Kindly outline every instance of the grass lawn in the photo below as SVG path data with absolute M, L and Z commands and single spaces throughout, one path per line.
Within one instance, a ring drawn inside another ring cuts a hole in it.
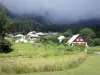
M 90 55 L 92 56 L 88 56 L 88 59 L 87 57 L 86 61 L 76 68 L 68 70 L 63 71 L 49 72 L 33 73 L 29 74 L 18 74 L 21 75 L 100 75 L 100 55 Z M 18 75 L 16 74 L 12 74 L 13 75 Z M 10 74 L 10 75 L 11 75 L 11 74 Z
M 65 54 L 64 56 L 63 51 L 64 47 L 62 46 L 54 46 L 56 45 L 52 46 L 48 45 L 45 50 L 45 46 L 42 45 L 41 47 L 34 47 L 30 44 L 16 44 L 12 46 L 14 47 L 12 48 L 16 49 L 12 52 L 7 54 L 0 54 L 0 75 L 17 75 L 17 74 L 14 73 L 18 73 L 18 75 L 94 75 L 97 74 L 95 75 L 100 75 L 100 55 L 92 54 L 90 53 L 96 52 L 94 51 L 99 51 L 100 47 L 96 47 L 90 48 L 88 49 L 90 54 L 89 54 L 88 57 L 85 62 L 80 65 L 79 66 L 80 62 L 84 62 L 83 61 L 87 56 L 83 53 L 76 53 L 71 55 L 67 55 Z M 70 69 L 63 69 L 68 67 L 72 67 L 74 66 L 78 66 L 78 67 Z M 37 72 L 32 71 L 30 71 L 34 69 Z M 40 72 L 43 71 L 42 70 L 47 72 Z M 49 72 L 53 70 L 54 70 L 53 72 Z M 58 70 L 62 70 L 63 71 L 58 71 Z M 22 73 L 24 74 L 19 74 Z M 25 73 L 26 71 L 26 74 Z M 5 73 L 7 74 L 4 74 Z M 8 74 L 9 73 L 11 74 Z
M 56 45 L 52 43 L 51 44 L 47 44 L 46 46 L 42 44 L 40 47 L 36 46 L 32 46 L 32 44 L 28 44 L 18 43 L 20 44 L 15 44 L 12 46 L 14 49 L 14 51 L 6 54 L 5 53 L 1 53 L 0 56 L 0 74 L 22 74 L 27 73 L 44 72 L 49 72 L 60 71 L 71 68 L 76 67 L 79 65 L 86 59 L 87 55 L 85 52 L 81 51 L 70 51 L 74 53 L 68 54 L 67 52 L 67 55 L 65 50 L 64 52 L 65 46 L 61 45 Z
M 100 46 L 96 46 L 98 47 L 92 47 L 88 48 L 88 54 L 93 54 L 95 52 L 100 52 Z

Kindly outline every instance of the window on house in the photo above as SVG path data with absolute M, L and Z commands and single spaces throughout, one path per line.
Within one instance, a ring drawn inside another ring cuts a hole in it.
M 79 41 L 79 39 L 76 40 Z
M 80 40 L 83 41 L 83 39 Z

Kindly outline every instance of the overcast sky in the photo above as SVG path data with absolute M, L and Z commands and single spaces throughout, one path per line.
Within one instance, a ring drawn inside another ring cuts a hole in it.
M 100 18 L 100 0 L 0 0 L 0 3 L 7 7 L 12 13 L 19 14 L 30 14 L 34 13 L 35 14 L 44 16 L 50 20 L 53 21 L 72 21 L 85 20 L 93 18 Z

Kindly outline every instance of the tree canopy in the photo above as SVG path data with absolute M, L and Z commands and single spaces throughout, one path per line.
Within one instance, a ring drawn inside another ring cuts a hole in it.
M 95 34 L 93 30 L 89 28 L 85 28 L 81 30 L 80 33 L 80 34 L 86 38 L 87 40 L 90 39 L 94 38 L 95 36 Z
M 4 38 L 7 34 L 9 32 L 8 29 L 9 25 L 12 24 L 11 18 L 10 20 L 6 15 L 6 9 L 2 9 L 0 12 L 0 38 L 3 39 L 4 39 Z
M 0 12 L 0 52 L 3 53 L 7 53 L 11 51 L 12 51 L 11 44 L 9 41 L 5 40 L 5 36 L 6 38 L 8 31 L 9 33 L 8 28 L 11 23 L 11 21 L 6 15 L 6 9 L 2 9 Z

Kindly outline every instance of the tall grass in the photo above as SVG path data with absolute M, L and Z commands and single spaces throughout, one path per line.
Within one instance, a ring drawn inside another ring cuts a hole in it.
M 86 58 L 87 57 L 87 53 L 86 55 L 84 52 L 80 53 L 73 55 L 68 55 L 70 56 L 65 55 L 61 57 L 59 56 L 52 57 L 46 58 L 41 58 L 43 57 L 35 59 L 31 58 L 15 58 L 17 59 L 13 58 L 9 58 L 11 59 L 7 58 L 0 58 L 0 72 L 10 74 L 10 73 L 14 73 L 18 74 L 23 73 L 38 72 L 54 71 L 59 71 L 75 67 L 82 63 Z
M 33 44 L 24 44 L 18 43 L 20 44 L 14 44 L 13 47 L 14 51 L 10 53 L 6 54 L 4 53 L 0 54 L 0 74 L 2 73 L 13 74 L 11 73 L 18 74 L 23 73 L 38 72 L 55 71 L 59 71 L 75 67 L 77 66 L 85 60 L 87 56 L 83 51 L 82 53 L 83 49 L 83 48 L 78 47 L 74 46 L 76 47 L 66 46 L 66 47 L 63 45 L 58 45 L 54 43 L 49 42 L 49 44 L 48 44 L 43 45 L 43 43 L 40 47 L 34 46 L 31 45 Z M 46 45 L 46 49 L 45 50 L 45 45 Z

